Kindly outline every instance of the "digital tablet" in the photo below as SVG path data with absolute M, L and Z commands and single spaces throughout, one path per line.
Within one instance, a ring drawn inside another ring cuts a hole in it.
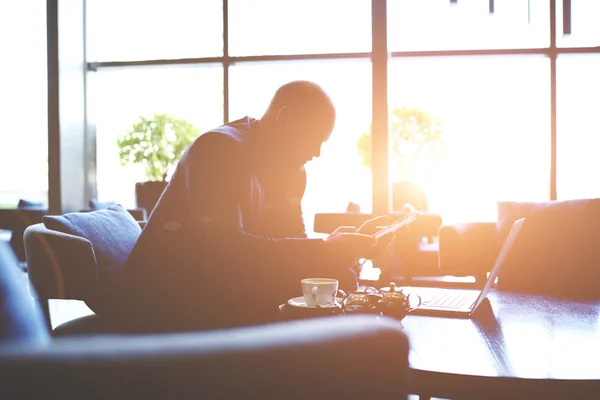
M 378 231 L 373 235 L 377 240 L 389 234 L 392 234 L 396 232 L 400 229 L 407 226 L 418 219 L 420 215 L 418 212 L 411 212 L 406 215 L 400 219 Z

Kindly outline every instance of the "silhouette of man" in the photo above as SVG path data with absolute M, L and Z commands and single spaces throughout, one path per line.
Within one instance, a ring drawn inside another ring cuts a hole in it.
M 276 318 L 277 305 L 300 293 L 300 279 L 311 277 L 338 278 L 343 289 L 356 290 L 356 276 L 350 268 L 359 258 L 366 258 L 376 250 L 374 240 L 370 235 L 387 217 L 375 218 L 359 227 L 340 227 L 324 239 L 307 239 L 300 203 L 306 186 L 305 163 L 320 155 L 321 145 L 330 137 L 335 121 L 335 109 L 328 95 L 317 84 L 306 81 L 294 81 L 284 85 L 277 90 L 267 110 L 260 119 L 245 117 L 207 132 L 195 140 L 182 157 L 167 187 L 160 198 L 131 254 L 124 270 L 124 277 L 119 286 L 118 307 L 123 321 L 140 324 L 147 330 L 181 330 L 223 327 L 271 322 Z

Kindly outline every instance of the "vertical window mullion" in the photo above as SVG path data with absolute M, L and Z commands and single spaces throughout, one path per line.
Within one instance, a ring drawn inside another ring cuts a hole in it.
M 387 76 L 388 60 L 387 37 L 387 0 L 372 0 L 372 51 L 371 55 L 372 65 L 372 102 L 372 131 L 371 135 L 372 147 L 373 212 L 375 214 L 388 214 L 390 210 L 390 198 L 388 178 L 388 115 Z
M 556 27 L 556 0 L 551 0 L 550 5 L 550 47 L 549 51 L 550 61 L 550 75 L 551 119 L 551 152 L 550 156 L 551 160 L 550 167 L 550 200 L 557 200 L 557 62 Z
M 228 19 L 228 0 L 223 0 L 223 68 L 223 94 L 224 116 L 224 123 L 227 123 L 229 120 L 229 66 L 230 64 L 228 47 L 229 43 L 228 36 L 228 26 L 229 28 Z

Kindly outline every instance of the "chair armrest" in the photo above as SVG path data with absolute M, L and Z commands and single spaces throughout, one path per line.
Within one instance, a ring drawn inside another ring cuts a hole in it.
M 29 278 L 32 285 L 32 296 L 42 299 L 72 299 L 85 300 L 96 288 L 98 277 L 96 259 L 92 244 L 84 238 L 48 229 L 41 223 L 30 226 L 26 229 L 24 235 L 24 240 Z
M 483 276 L 491 270 L 498 253 L 500 247 L 498 242 L 495 222 L 474 222 L 467 223 L 444 225 L 439 228 L 439 263 L 442 273 L 452 275 L 472 275 L 478 277 Z
M 384 318 L 378 320 L 369 315 L 324 318 L 218 331 L 151 335 L 116 336 L 110 335 L 56 339 L 48 344 L 35 347 L 0 346 L 0 376 L 4 377 L 0 390 L 0 398 L 88 398 L 188 398 L 300 398 L 321 399 L 342 398 L 406 398 L 406 377 L 408 366 L 408 343 L 397 321 Z
M 314 219 L 314 231 L 320 233 L 331 233 L 340 226 L 353 226 L 358 227 L 363 223 L 368 220 L 375 217 L 376 215 L 365 213 L 316 213 Z M 421 213 L 421 217 L 411 225 L 410 229 L 414 234 L 420 238 L 426 236 L 435 236 L 442 222 L 441 216 L 435 214 L 425 213 Z M 398 212 L 389 214 L 391 223 L 405 216 L 407 213 Z

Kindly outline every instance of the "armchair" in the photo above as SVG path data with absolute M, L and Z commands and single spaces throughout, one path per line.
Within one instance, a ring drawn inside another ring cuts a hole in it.
M 45 216 L 42 223 L 32 225 L 25 230 L 24 239 L 28 265 L 29 277 L 33 291 L 43 311 L 49 328 L 51 327 L 50 320 L 49 299 L 83 300 L 95 313 L 102 304 L 101 296 L 103 285 L 111 281 L 113 275 L 120 272 L 140 233 L 144 223 L 135 221 L 128 211 L 121 206 L 115 205 L 107 209 L 86 213 L 72 213 L 61 216 Z M 54 328 L 53 334 L 57 335 L 71 333 L 104 330 L 99 316 L 93 315 Z
M 104 399 L 125 398 L 163 399 L 168 398 L 276 398 L 321 399 L 344 398 L 406 398 L 406 378 L 408 366 L 408 344 L 396 321 L 363 317 L 333 317 L 228 330 L 150 335 L 117 336 L 111 335 L 59 338 L 45 343 L 0 345 L 0 398 L 100 398 Z
M 498 202 L 498 218 L 496 222 L 458 224 L 441 226 L 439 231 L 440 251 L 440 269 L 446 273 L 453 275 L 474 275 L 480 285 L 484 282 L 514 221 L 521 218 L 527 218 L 514 245 L 503 266 L 498 279 L 498 288 L 528 293 L 576 298 L 600 298 L 600 290 L 597 283 L 600 279 L 600 199 L 579 199 L 577 200 L 538 202 Z

